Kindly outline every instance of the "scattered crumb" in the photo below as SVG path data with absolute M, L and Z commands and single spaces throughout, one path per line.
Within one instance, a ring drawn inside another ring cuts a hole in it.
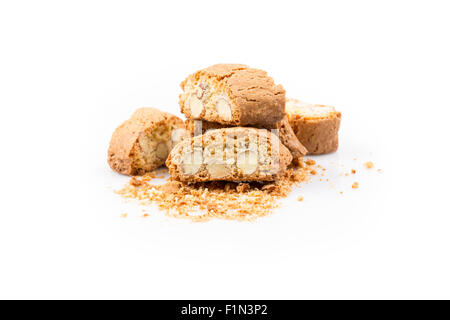
M 377 172 L 381 173 L 382 171 L 382 169 L 377 169 Z
M 349 173 L 345 173 L 345 176 L 349 176 Z
M 240 183 L 236 188 L 237 191 L 241 193 L 248 192 L 246 191 L 250 190 L 250 185 L 247 183 Z
M 316 161 L 312 159 L 306 159 L 305 162 L 307 165 L 315 165 L 316 163 Z
M 303 199 L 303 196 L 300 196 L 298 199 L 299 202 L 303 201 L 304 197 Z
M 160 187 L 160 190 L 165 193 L 170 194 L 176 194 L 182 187 L 183 186 L 181 182 L 174 181 L 170 181 Z
M 354 182 L 352 185 L 352 188 L 355 189 L 359 188 L 359 183 L 358 182 Z
M 155 174 L 149 174 L 140 178 L 132 178 L 124 188 L 116 192 L 126 199 L 134 199 L 145 205 L 155 204 L 170 217 L 185 218 L 195 221 L 204 221 L 214 218 L 233 220 L 248 221 L 271 214 L 275 208 L 279 207 L 278 199 L 288 197 L 294 186 L 309 181 L 311 172 L 316 172 L 313 168 L 312 161 L 297 167 L 288 169 L 284 176 L 276 182 L 266 183 L 260 183 L 256 182 L 248 183 L 218 182 L 190 183 L 181 183 L 170 179 L 163 185 L 150 184 L 149 182 Z
M 374 166 L 373 162 L 369 161 L 364 164 L 367 169 L 372 169 Z
M 314 169 L 313 169 L 309 172 L 313 175 L 317 175 L 317 171 Z
M 351 172 L 352 174 L 356 174 L 356 170 L 354 169 L 352 169 Z
M 128 214 L 127 213 L 123 213 L 122 215 L 121 213 L 121 218 L 126 218 Z
M 342 195 L 343 193 L 343 191 L 338 192 Z
M 137 187 L 141 185 L 142 183 L 140 179 L 139 181 L 136 177 L 132 177 L 130 181 L 130 184 L 133 186 Z
M 274 184 L 266 184 L 266 185 L 262 187 L 262 190 L 270 193 L 276 190 L 277 186 Z
M 156 172 L 149 172 L 151 173 L 146 173 L 146 174 L 142 176 L 141 180 L 144 182 L 147 182 L 153 180 L 155 177 L 156 179 Z
M 146 213 L 141 216 L 144 218 L 145 218 L 149 216 L 150 215 Z

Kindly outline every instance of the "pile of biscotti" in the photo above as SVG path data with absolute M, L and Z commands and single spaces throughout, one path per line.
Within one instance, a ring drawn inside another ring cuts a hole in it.
M 152 108 L 140 108 L 113 133 L 108 152 L 108 162 L 112 169 L 122 174 L 131 175 L 142 175 L 164 165 L 168 167 L 172 179 L 184 182 L 227 181 L 273 181 L 281 177 L 291 163 L 298 166 L 305 154 L 323 154 L 336 151 L 338 147 L 338 132 L 342 115 L 330 106 L 307 104 L 294 99 L 286 99 L 284 87 L 275 84 L 272 78 L 265 71 L 238 64 L 218 64 L 191 74 L 180 84 L 183 92 L 179 97 L 181 112 L 188 118 L 184 122 L 174 115 Z

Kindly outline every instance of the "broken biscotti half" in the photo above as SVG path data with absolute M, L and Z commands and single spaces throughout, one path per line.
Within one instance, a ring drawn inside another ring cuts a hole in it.
M 175 130 L 180 129 L 184 131 L 184 124 L 182 120 L 171 114 L 163 112 L 153 108 L 140 108 L 126 121 L 116 129 L 112 136 L 108 152 L 108 163 L 112 169 L 122 174 L 129 175 L 141 175 L 147 172 L 152 171 L 164 164 L 169 154 L 173 147 L 182 137 L 181 130 L 178 137 Z
M 274 134 L 267 130 L 261 129 L 236 127 L 209 131 L 205 134 L 187 139 L 175 146 L 167 159 L 166 164 L 173 179 L 185 182 L 226 181 L 275 181 L 286 171 L 287 167 L 292 161 L 292 157 L 289 151 Z
M 258 128 L 262 129 L 273 130 L 278 130 L 278 136 L 282 144 L 287 147 L 296 161 L 300 158 L 307 154 L 307 149 L 301 144 L 290 125 L 286 115 L 282 120 L 273 125 L 259 126 Z M 227 126 L 217 123 L 204 121 L 190 120 L 186 120 L 185 124 L 187 132 L 192 136 L 196 136 L 201 135 L 205 133 L 210 130 L 225 128 Z
M 275 85 L 273 80 L 265 71 L 238 64 L 217 64 L 197 72 L 191 75 L 180 84 L 184 92 L 180 96 L 179 103 L 182 111 L 188 119 L 209 121 L 231 126 L 270 125 L 282 120 L 285 115 L 285 91 L 281 85 Z
M 295 99 L 288 99 L 286 103 L 286 110 L 289 122 L 298 139 L 307 149 L 309 154 L 324 154 L 333 152 L 338 149 L 338 132 L 341 120 L 341 113 L 337 111 L 331 106 L 305 103 Z

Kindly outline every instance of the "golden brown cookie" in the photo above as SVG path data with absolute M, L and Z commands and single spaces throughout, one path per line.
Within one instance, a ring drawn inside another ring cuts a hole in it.
M 185 182 L 226 181 L 272 181 L 277 179 L 285 172 L 287 167 L 292 162 L 292 157 L 289 151 L 274 134 L 267 130 L 262 129 L 236 127 L 231 128 L 212 130 L 203 135 L 187 139 L 175 146 L 167 159 L 166 164 L 173 179 Z
M 274 81 L 265 71 L 238 64 L 218 64 L 196 72 L 191 75 L 180 84 L 184 92 L 180 96 L 179 104 L 182 112 L 189 119 L 203 120 L 228 125 L 238 126 L 259 125 L 270 125 L 282 120 L 285 115 L 285 91 L 281 85 L 275 85 Z
M 171 114 L 163 112 L 153 108 L 140 108 L 135 111 L 131 118 L 118 127 L 113 133 L 108 151 L 108 163 L 112 169 L 122 174 L 129 175 L 140 175 L 153 170 L 164 164 L 177 139 L 174 134 L 174 141 L 172 141 L 172 133 L 177 129 L 183 129 L 184 125 L 182 120 Z
M 295 99 L 288 99 L 286 103 L 286 110 L 289 122 L 298 139 L 306 148 L 309 154 L 324 154 L 334 152 L 338 149 L 338 132 L 341 120 L 341 113 L 337 111 L 331 106 L 305 103 Z
M 307 154 L 307 149 L 301 144 L 290 125 L 286 115 L 282 120 L 278 122 L 274 125 L 266 126 L 258 126 L 259 129 L 264 129 L 271 130 L 278 129 L 278 136 L 280 140 L 289 150 L 296 161 L 300 158 Z M 185 123 L 186 129 L 190 136 L 196 136 L 201 135 L 210 130 L 219 129 L 229 127 L 218 123 L 204 121 L 192 120 L 186 120 Z

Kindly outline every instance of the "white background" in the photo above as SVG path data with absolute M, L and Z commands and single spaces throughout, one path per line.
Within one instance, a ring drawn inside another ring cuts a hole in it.
M 450 72 L 449 5 L 446 1 L 225 1 L 2 1 L 0 5 L 0 105 L 1 111 L 0 298 L 444 298 L 450 298 L 450 241 L 448 145 Z M 334 105 L 342 112 L 341 145 L 337 154 L 313 158 L 326 167 L 328 182 L 317 179 L 296 189 L 274 214 L 251 223 L 223 221 L 196 223 L 169 218 L 155 208 L 148 208 L 149 218 L 141 218 L 143 206 L 125 202 L 112 191 L 123 186 L 128 179 L 111 171 L 106 162 L 106 151 L 112 131 L 138 107 L 152 106 L 178 114 L 179 83 L 190 73 L 214 63 L 242 63 L 267 70 L 287 91 L 287 95 L 306 101 Z M 364 161 L 374 161 L 376 170 L 363 169 Z M 361 185 L 356 191 L 350 187 L 355 180 Z M 356 168 L 356 176 L 342 175 Z M 295 201 L 302 194 L 304 202 Z

